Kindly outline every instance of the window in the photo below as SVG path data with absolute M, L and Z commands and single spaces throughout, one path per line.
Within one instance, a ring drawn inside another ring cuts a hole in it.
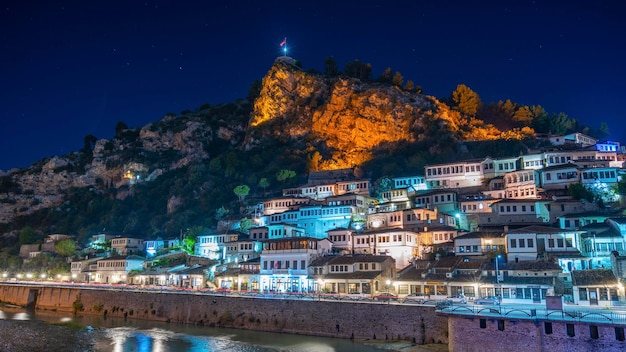
M 486 327 L 486 319 L 480 319 L 480 327 L 481 329 L 485 329 Z
M 519 239 L 519 246 L 520 248 L 524 248 L 525 246 L 525 239 Z
M 517 243 L 515 239 L 510 239 L 510 246 L 511 248 L 515 248 L 517 247 Z
M 587 288 L 579 288 L 579 299 L 582 301 L 587 301 L 588 299 L 587 292 Z
M 567 331 L 567 335 L 570 337 L 574 337 L 575 335 L 575 333 L 574 324 L 566 324 Z
M 527 239 L 527 244 L 529 248 L 530 248 L 534 247 L 534 243 L 533 239 Z
M 550 322 L 545 322 L 544 325 L 544 330 L 546 335 L 552 334 L 552 323 Z
M 598 339 L 599 337 L 598 326 L 594 325 L 590 325 L 589 327 L 590 331 L 590 335 L 592 339 Z

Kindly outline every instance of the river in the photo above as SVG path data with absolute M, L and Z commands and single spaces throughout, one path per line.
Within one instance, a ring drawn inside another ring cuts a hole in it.
M 40 311 L 30 312 L 20 308 L 0 307 L 0 319 L 11 320 L 39 320 L 49 322 L 74 322 L 84 325 L 104 330 L 103 338 L 98 340 L 95 347 L 97 352 L 209 352 L 213 351 L 238 352 L 271 352 L 275 351 L 332 352 L 354 351 L 363 352 L 379 352 L 383 350 L 348 340 L 300 335 L 284 334 L 232 329 L 204 327 L 180 324 L 172 324 L 161 322 L 116 318 L 105 318 L 101 316 L 75 316 L 70 313 Z

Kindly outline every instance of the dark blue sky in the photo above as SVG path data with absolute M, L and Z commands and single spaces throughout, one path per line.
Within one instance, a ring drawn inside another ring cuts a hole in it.
M 135 128 L 160 119 L 166 113 L 196 108 L 205 103 L 214 104 L 230 102 L 246 96 L 251 82 L 261 79 L 281 53 L 279 44 L 286 35 L 289 54 L 302 62 L 304 68 L 323 70 L 324 57 L 333 56 L 341 69 L 354 58 L 372 64 L 375 78 L 388 66 L 424 88 L 424 93 L 438 97 L 448 96 L 461 82 L 476 91 L 484 102 L 509 99 L 522 105 L 541 105 L 549 112 L 562 112 L 596 129 L 601 121 L 607 122 L 613 138 L 626 143 L 626 128 L 622 127 L 626 76 L 626 23 L 623 19 L 626 7 L 621 1 L 286 1 L 22 1 L 4 0 L 0 9 L 0 170 L 27 166 L 45 157 L 65 154 L 82 148 L 84 135 L 92 134 L 99 138 L 112 138 L 118 120 Z

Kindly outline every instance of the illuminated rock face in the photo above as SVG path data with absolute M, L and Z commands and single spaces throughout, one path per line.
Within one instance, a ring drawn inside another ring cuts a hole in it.
M 384 84 L 366 83 L 347 77 L 337 77 L 329 78 L 319 74 L 308 73 L 288 64 L 276 63 L 263 79 L 261 93 L 254 105 L 254 111 L 250 121 L 247 142 L 249 146 L 256 143 L 262 136 L 279 135 L 284 138 L 293 139 L 308 137 L 325 144 L 325 148 L 332 152 L 332 156 L 321 161 L 319 169 L 333 169 L 357 166 L 370 159 L 372 149 L 384 143 L 403 141 L 412 142 L 420 138 L 417 132 L 424 124 L 425 119 L 432 119 L 437 103 L 434 98 L 404 91 L 396 87 Z

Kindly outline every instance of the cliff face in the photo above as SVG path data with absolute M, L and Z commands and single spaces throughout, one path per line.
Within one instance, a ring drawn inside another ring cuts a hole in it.
M 328 150 L 318 169 L 332 169 L 358 166 L 371 158 L 373 149 L 385 144 L 403 141 L 413 142 L 421 139 L 425 125 L 439 118 L 440 104 L 432 97 L 404 91 L 397 87 L 386 84 L 364 83 L 356 79 L 345 77 L 328 77 L 318 74 L 304 72 L 286 60 L 280 60 L 275 63 L 263 80 L 261 93 L 254 105 L 255 109 L 250 121 L 246 148 L 262 142 L 263 137 L 278 137 L 288 140 L 308 140 L 317 143 L 316 149 L 321 151 Z
M 215 140 L 221 140 L 225 143 L 241 143 L 240 135 L 244 128 L 242 125 L 224 126 L 215 129 L 208 123 L 200 118 L 191 116 L 167 116 L 157 122 L 149 124 L 139 129 L 125 131 L 123 135 L 110 140 L 102 139 L 96 141 L 87 161 L 81 160 L 81 152 L 74 152 L 64 156 L 55 156 L 38 162 L 25 169 L 16 169 L 0 175 L 2 190 L 0 194 L 0 223 L 10 223 L 15 217 L 30 214 L 40 209 L 61 206 L 66 200 L 65 193 L 72 188 L 88 188 L 97 193 L 106 189 L 117 188 L 116 197 L 123 198 L 131 194 L 126 190 L 132 183 L 149 181 L 167 172 L 208 159 L 207 145 Z

